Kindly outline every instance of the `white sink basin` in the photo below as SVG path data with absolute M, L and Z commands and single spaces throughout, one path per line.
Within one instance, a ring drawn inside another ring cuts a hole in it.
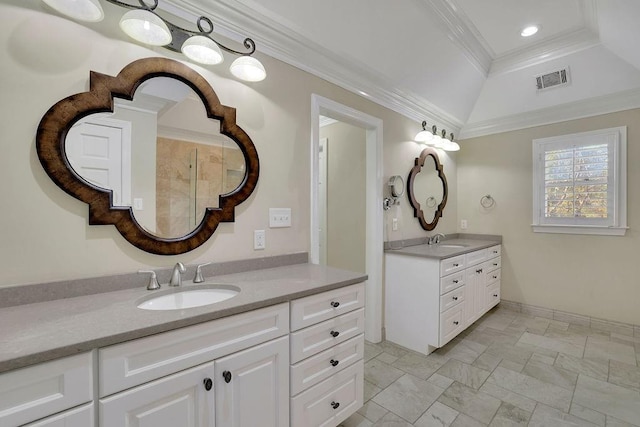
M 206 285 L 189 288 L 183 288 L 173 292 L 146 298 L 141 302 L 138 303 L 137 307 L 146 310 L 177 310 L 198 307 L 217 303 L 231 298 L 235 296 L 240 292 L 239 288 L 228 285 Z
M 460 244 L 438 244 L 436 247 L 451 249 L 460 249 L 468 247 L 468 245 Z

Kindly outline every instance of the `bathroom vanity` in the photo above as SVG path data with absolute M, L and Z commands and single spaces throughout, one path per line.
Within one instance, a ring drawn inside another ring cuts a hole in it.
M 363 403 L 364 293 L 364 275 L 318 266 L 302 264 L 216 277 L 216 283 L 232 285 L 240 290 L 237 296 L 216 304 L 183 310 L 147 311 L 136 307 L 151 291 L 134 289 L 0 309 L 0 323 L 13 326 L 0 331 L 0 425 L 39 427 L 119 427 L 132 425 L 161 427 L 264 426 L 280 427 L 289 426 L 337 425 L 357 410 Z
M 385 277 L 386 291 L 385 315 L 387 340 L 427 355 L 437 348 L 442 347 L 493 307 L 500 302 L 501 255 L 501 240 L 470 239 L 469 238 L 445 240 L 435 245 L 421 244 L 385 251 L 386 273 Z

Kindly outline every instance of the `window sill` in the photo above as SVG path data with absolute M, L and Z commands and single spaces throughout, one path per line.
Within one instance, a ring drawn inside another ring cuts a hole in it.
M 545 233 L 568 234 L 597 235 L 624 236 L 628 227 L 605 227 L 597 226 L 563 225 L 540 225 L 532 224 L 532 228 L 535 233 Z

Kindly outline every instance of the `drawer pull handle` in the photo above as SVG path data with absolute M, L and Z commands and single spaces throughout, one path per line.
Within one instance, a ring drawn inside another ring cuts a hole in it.
M 453 296 L 453 300 L 456 301 L 458 300 L 458 297 L 457 296 Z
M 336 301 L 332 301 L 334 302 L 331 302 L 331 305 L 334 309 L 335 308 L 339 307 L 340 303 Z
M 498 297 L 498 294 L 493 294 L 494 297 Z
M 493 263 L 493 266 L 498 266 L 498 263 Z
M 495 275 L 491 277 L 493 277 L 493 279 L 497 279 L 499 277 Z
M 460 265 L 457 263 L 453 263 L 453 267 L 457 267 Z
M 339 336 L 340 333 L 337 331 L 332 331 L 330 332 L 331 336 L 335 338 Z
M 453 280 L 454 285 L 455 284 L 459 283 L 459 280 Z
M 491 252 L 495 253 L 493 254 L 497 254 L 498 252 L 499 251 L 495 250 Z
M 334 410 L 339 408 L 340 404 L 339 402 L 332 401 L 331 404 L 331 406 Z
M 210 391 L 211 390 L 213 385 L 213 381 L 209 378 L 205 378 L 203 382 L 205 390 L 208 391 Z
M 330 362 L 331 366 L 335 367 L 336 366 L 340 363 L 339 362 L 338 360 L 331 359 Z
M 482 273 L 483 271 L 483 269 L 478 269 L 477 268 L 476 273 Z
M 228 383 L 230 383 L 232 378 L 232 376 L 231 372 L 227 371 L 224 371 L 222 374 L 223 377 L 225 382 Z
M 457 325 L 460 323 L 457 321 L 452 322 L 455 324 L 453 325 Z

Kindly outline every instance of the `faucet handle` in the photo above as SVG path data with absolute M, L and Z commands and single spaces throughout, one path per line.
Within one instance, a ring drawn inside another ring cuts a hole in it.
M 212 262 L 206 262 L 208 263 L 201 264 L 196 267 L 196 271 L 195 276 L 193 280 L 193 283 L 201 283 L 205 281 L 201 271 L 201 267 L 202 267 L 212 264 Z
M 157 277 L 155 271 L 149 270 L 139 270 L 138 273 L 140 274 L 145 273 L 149 273 L 150 275 L 149 282 L 147 288 L 147 290 L 155 290 L 160 289 L 160 285 L 157 280 Z

